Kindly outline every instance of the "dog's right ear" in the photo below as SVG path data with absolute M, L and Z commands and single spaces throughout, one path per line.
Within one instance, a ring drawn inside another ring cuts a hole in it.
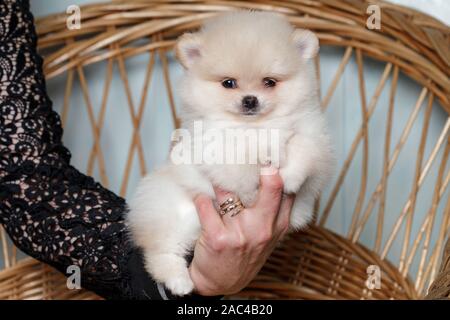
M 192 66 L 195 61 L 201 57 L 201 41 L 199 33 L 184 33 L 178 40 L 175 46 L 175 52 L 176 56 L 184 68 L 188 69 Z

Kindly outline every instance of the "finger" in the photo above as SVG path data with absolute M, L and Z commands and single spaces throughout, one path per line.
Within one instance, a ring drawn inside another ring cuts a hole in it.
M 222 220 L 213 203 L 211 199 L 207 195 L 201 194 L 194 199 L 194 203 L 196 207 L 200 222 L 201 226 L 203 230 L 214 234 L 221 230 L 224 226 Z
M 282 197 L 279 213 L 276 220 L 276 232 L 279 232 L 280 234 L 284 234 L 287 230 L 289 226 L 290 220 L 291 212 L 295 199 L 295 195 L 291 194 L 287 195 L 288 194 L 283 194 Z
M 214 187 L 214 191 L 216 195 L 216 199 L 217 203 L 218 206 L 231 197 L 232 197 L 236 196 L 231 192 L 225 190 L 218 187 Z
M 216 196 L 217 204 L 217 208 L 220 215 L 220 205 L 227 200 L 231 198 L 234 199 L 239 199 L 236 195 L 231 192 L 222 189 L 218 187 L 214 187 L 214 189 Z M 227 213 L 229 214 L 221 215 L 221 216 L 223 223 L 226 225 L 230 223 L 232 219 L 230 219 L 231 217 L 231 213 Z
M 274 222 L 280 208 L 280 204 L 282 195 L 283 186 L 283 182 L 276 168 L 270 169 L 272 174 L 268 174 L 267 170 L 262 174 L 260 176 L 260 186 L 256 202 L 252 207 L 257 211 L 259 216 L 263 216 L 265 218 L 263 219 L 272 218 Z

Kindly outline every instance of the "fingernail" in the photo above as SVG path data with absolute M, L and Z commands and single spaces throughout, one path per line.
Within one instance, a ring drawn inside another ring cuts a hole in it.
M 274 175 L 278 173 L 278 168 L 275 167 L 271 165 L 267 165 L 269 166 L 261 166 L 260 171 L 260 175 Z

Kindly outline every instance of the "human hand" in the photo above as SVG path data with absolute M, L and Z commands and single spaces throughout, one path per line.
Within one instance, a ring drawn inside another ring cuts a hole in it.
M 257 274 L 273 250 L 276 244 L 288 230 L 291 210 L 295 195 L 283 195 L 283 182 L 277 171 L 270 175 L 261 175 L 260 182 L 260 188 L 256 202 L 250 207 L 244 209 L 237 215 L 232 218 L 229 214 L 222 216 L 218 213 L 209 197 L 201 194 L 194 200 L 202 227 L 201 235 L 195 246 L 194 257 L 189 269 L 191 278 L 194 283 L 196 293 L 206 296 L 236 293 L 245 287 Z M 215 189 L 217 202 L 221 203 L 232 195 L 226 191 Z

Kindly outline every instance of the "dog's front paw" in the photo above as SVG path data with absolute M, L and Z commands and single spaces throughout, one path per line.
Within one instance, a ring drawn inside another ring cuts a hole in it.
M 283 181 L 284 193 L 290 194 L 297 193 L 300 189 L 305 180 L 305 177 L 303 173 L 299 170 L 294 170 L 294 168 L 289 166 L 280 169 L 279 173 Z
M 194 288 L 194 285 L 189 275 L 189 274 L 185 275 L 181 275 L 174 277 L 170 278 L 165 284 L 165 285 L 174 295 L 183 296 L 188 294 L 192 292 Z
M 194 288 L 194 285 L 190 277 L 188 269 L 184 257 L 173 253 L 155 254 L 149 251 L 145 254 L 146 264 L 146 268 L 147 270 L 157 282 L 161 283 L 175 295 L 182 296 L 191 293 Z

